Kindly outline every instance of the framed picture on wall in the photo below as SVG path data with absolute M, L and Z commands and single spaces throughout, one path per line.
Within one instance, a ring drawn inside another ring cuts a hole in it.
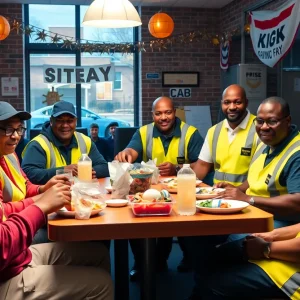
M 162 86 L 165 87 L 199 87 L 200 80 L 199 76 L 199 72 L 162 72 Z

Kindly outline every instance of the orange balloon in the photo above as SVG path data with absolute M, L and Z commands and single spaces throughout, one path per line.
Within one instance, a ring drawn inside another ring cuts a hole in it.
M 148 27 L 149 31 L 154 37 L 159 38 L 165 38 L 171 35 L 174 29 L 174 24 L 173 20 L 168 14 L 164 13 L 158 13 L 154 15 L 153 15 L 150 20 L 148 24 Z
M 4 40 L 9 35 L 10 31 L 10 26 L 8 20 L 4 17 L 0 15 L 0 40 Z

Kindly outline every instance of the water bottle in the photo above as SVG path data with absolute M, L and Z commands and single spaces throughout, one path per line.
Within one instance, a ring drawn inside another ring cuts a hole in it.
M 89 157 L 88 154 L 84 153 L 80 158 L 77 165 L 78 167 L 78 179 L 81 181 L 91 181 L 92 179 L 92 161 Z
M 177 177 L 177 203 L 178 213 L 181 215 L 194 215 L 196 211 L 196 176 L 195 172 L 191 169 L 189 164 L 184 164 L 182 169 L 178 172 Z

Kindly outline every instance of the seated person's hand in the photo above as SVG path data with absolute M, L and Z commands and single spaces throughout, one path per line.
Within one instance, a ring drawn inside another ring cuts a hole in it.
M 220 182 L 213 185 L 215 186 L 213 187 L 218 188 L 235 188 L 235 186 L 227 182 Z
M 176 175 L 176 172 L 175 165 L 171 164 L 173 163 L 167 162 L 165 162 L 163 163 L 158 166 L 159 172 L 161 176 L 171 176 Z
M 228 187 L 230 188 L 226 188 L 226 190 L 222 193 L 221 193 L 223 198 L 230 199 L 239 200 L 247 202 L 249 201 L 250 197 L 238 189 L 239 188 L 233 187 Z
M 78 171 L 77 164 L 71 164 L 64 167 L 65 172 L 66 171 L 72 171 L 72 175 L 75 176 L 79 175 L 78 174 Z
M 247 258 L 250 259 L 256 260 L 263 259 L 265 258 L 264 253 L 264 251 L 266 247 L 269 243 L 267 242 L 263 239 L 259 237 L 256 237 L 252 235 L 248 235 L 250 236 L 247 236 L 243 243 L 244 248 L 244 252 Z
M 96 172 L 93 168 L 92 171 L 92 178 L 94 179 L 98 178 L 96 176 Z
M 125 149 L 125 150 L 122 151 L 117 154 L 114 159 L 119 161 L 120 162 L 125 162 L 132 163 L 133 161 L 132 155 L 131 155 L 130 151 L 129 151 Z
M 275 233 L 274 235 L 274 230 L 270 232 L 257 233 L 253 233 L 252 236 L 258 237 L 263 239 L 268 242 L 272 242 L 276 240 Z
M 71 199 L 71 195 L 70 186 L 65 184 L 59 183 L 57 183 L 46 191 L 46 192 L 41 195 L 35 203 L 45 214 L 48 214 L 53 212 L 61 208 L 66 205 L 70 205 Z
M 46 191 L 54 185 L 58 183 L 60 183 L 65 184 L 70 186 L 71 184 L 68 177 L 63 174 L 59 175 L 56 175 L 49 180 L 45 185 L 41 185 L 39 191 L 40 193 L 44 193 Z

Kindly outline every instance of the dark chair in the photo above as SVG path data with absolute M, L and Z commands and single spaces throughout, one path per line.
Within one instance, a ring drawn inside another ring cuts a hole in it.
M 30 134 L 29 132 L 30 138 L 29 136 L 30 140 L 37 136 L 41 131 L 41 128 L 32 128 L 34 129 L 30 129 Z M 88 135 L 88 131 L 87 128 L 80 127 L 76 127 L 76 131 L 77 131 L 86 135 Z
M 132 137 L 136 131 L 139 127 L 117 127 L 115 131 L 114 146 L 114 155 L 115 155 L 126 148 L 126 147 L 129 143 Z

